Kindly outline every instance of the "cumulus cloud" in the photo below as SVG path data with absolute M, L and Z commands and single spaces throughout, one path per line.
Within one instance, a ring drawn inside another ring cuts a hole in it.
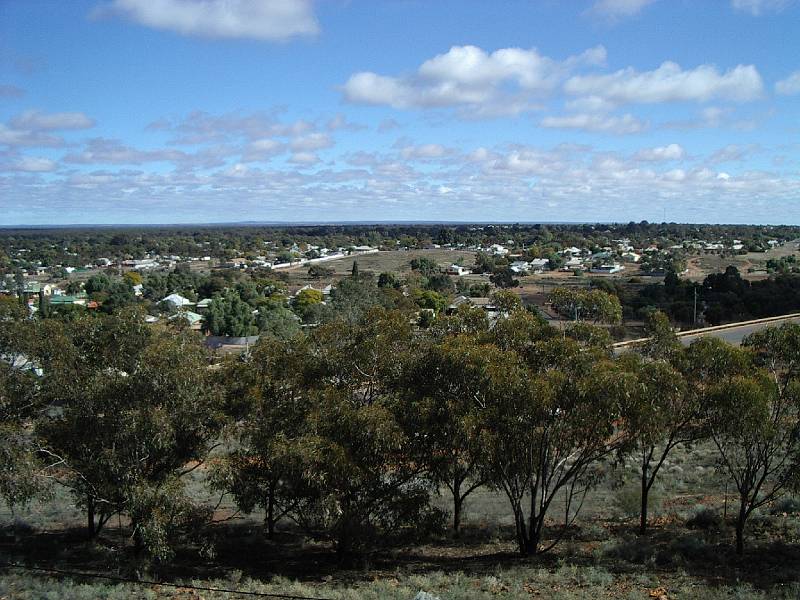
M 395 77 L 369 72 L 354 73 L 343 86 L 342 91 L 346 100 L 353 103 L 390 106 L 401 109 L 449 107 L 462 107 L 473 113 L 498 114 L 508 113 L 515 114 L 534 108 L 536 99 L 545 96 L 558 86 L 572 70 L 581 65 L 599 65 L 606 61 L 606 50 L 601 46 L 590 49 L 579 55 L 558 61 L 540 54 L 536 49 L 504 48 L 490 53 L 476 46 L 453 46 L 449 51 L 427 60 L 412 75 Z
M 732 0 L 732 5 L 735 10 L 747 12 L 755 16 L 759 16 L 767 12 L 774 11 L 780 11 L 790 4 L 790 0 Z
M 656 162 L 680 160 L 684 158 L 685 154 L 684 148 L 680 144 L 673 143 L 669 145 L 642 149 L 634 154 L 634 159 L 639 161 Z
M 520 145 L 471 148 L 425 160 L 425 168 L 415 169 L 396 152 L 351 155 L 353 166 L 316 168 L 318 157 L 297 153 L 285 162 L 257 168 L 236 161 L 209 172 L 186 171 L 146 172 L 134 170 L 57 171 L 53 174 L 11 173 L 0 175 L 4 211 L 0 211 L 0 223 L 20 223 L 30 219 L 32 206 L 47 207 L 48 211 L 34 213 L 39 222 L 78 221 L 88 210 L 113 223 L 122 217 L 137 222 L 197 221 L 199 214 L 208 221 L 273 220 L 368 219 L 418 220 L 420 213 L 432 219 L 497 220 L 631 220 L 661 218 L 663 205 L 670 207 L 669 218 L 700 221 L 775 222 L 793 211 L 800 191 L 800 182 L 794 173 L 748 170 L 735 164 L 721 171 L 709 163 L 708 157 L 684 155 L 681 164 L 635 161 L 636 149 L 625 154 L 583 146 L 561 145 L 550 148 Z
M 51 172 L 57 169 L 57 164 L 52 160 L 43 157 L 23 156 L 11 163 L 7 170 L 9 170 L 32 173 L 38 173 Z
M 299 36 L 315 35 L 320 29 L 314 13 L 311 0 L 114 0 L 95 11 L 95 17 L 109 14 L 122 16 L 141 25 L 157 29 L 173 31 L 183 35 L 217 38 L 242 38 L 266 41 L 282 41 Z
M 647 123 L 630 114 L 619 116 L 610 116 L 595 114 L 579 113 L 574 115 L 546 117 L 540 121 L 540 126 L 548 128 L 575 129 L 587 131 L 622 135 L 639 133 L 649 128 Z
M 400 153 L 403 158 L 407 160 L 421 160 L 441 158 L 447 154 L 451 153 L 451 151 L 440 144 L 422 144 L 420 145 L 410 145 L 404 146 L 400 149 Z
M 667 61 L 653 71 L 639 72 L 631 67 L 608 74 L 575 76 L 566 81 L 564 88 L 567 93 L 578 96 L 593 96 L 618 105 L 627 103 L 648 104 L 671 102 L 704 102 L 716 99 L 745 102 L 755 100 L 763 95 L 763 80 L 753 65 L 739 65 L 721 74 L 714 65 L 703 65 L 685 71 L 676 63 Z
M 83 113 L 79 112 L 69 112 L 47 113 L 36 110 L 29 110 L 12 118 L 9 124 L 14 128 L 20 130 L 38 131 L 59 130 L 76 130 L 92 128 L 95 124 L 95 121 Z
M 329 134 L 317 132 L 295 138 L 290 144 L 291 149 L 297 152 L 306 152 L 319 150 L 332 147 L 333 145 L 333 141 Z
M 786 78 L 777 82 L 775 86 L 776 93 L 783 95 L 795 95 L 800 94 L 800 71 L 796 71 Z
M 290 156 L 289 161 L 290 163 L 301 166 L 311 166 L 321 161 L 319 158 L 314 152 L 296 152 Z
M 141 150 L 125 145 L 120 140 L 101 138 L 93 138 L 88 141 L 82 152 L 68 154 L 63 158 L 64 162 L 78 164 L 140 164 L 150 162 L 175 161 L 185 156 L 182 152 L 171 149 Z
M 281 122 L 278 118 L 277 111 L 245 113 L 237 112 L 215 115 L 204 111 L 194 110 L 181 119 L 160 119 L 146 126 L 149 131 L 162 131 L 172 133 L 171 145 L 191 145 L 226 142 L 239 139 L 256 140 L 274 137 L 292 137 L 299 136 L 314 130 L 315 125 L 302 119 L 287 123 Z
M 597 0 L 589 10 L 587 14 L 603 17 L 613 21 L 623 18 L 631 17 L 636 15 L 649 5 L 654 3 L 656 0 Z
M 16 129 L 0 123 L 0 145 L 12 147 L 59 147 L 64 145 L 64 138 L 40 131 L 22 130 Z

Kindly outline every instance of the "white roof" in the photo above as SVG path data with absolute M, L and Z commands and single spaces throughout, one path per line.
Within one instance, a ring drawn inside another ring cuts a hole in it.
M 173 293 L 164 298 L 161 302 L 167 302 L 177 307 L 192 305 L 195 304 L 188 299 L 176 293 Z

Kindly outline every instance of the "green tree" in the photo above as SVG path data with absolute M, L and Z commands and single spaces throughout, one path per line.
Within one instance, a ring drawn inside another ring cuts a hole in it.
M 204 330 L 212 335 L 242 337 L 258 334 L 258 329 L 252 307 L 241 299 L 235 290 L 227 290 L 224 295 L 218 295 L 213 298 L 205 317 L 203 325 Z
M 549 301 L 556 311 L 564 317 L 576 320 L 589 320 L 594 322 L 619 323 L 622 317 L 622 308 L 618 297 L 598 289 L 588 290 L 583 290 L 564 287 L 557 287 L 550 294 Z
M 519 286 L 519 280 L 514 278 L 514 272 L 508 267 L 506 267 L 495 271 L 490 277 L 490 281 L 496 286 L 504 289 Z
M 335 272 L 334 268 L 324 266 L 319 264 L 312 264 L 308 270 L 308 274 L 311 278 L 315 279 L 319 279 L 327 277 L 331 277 Z
M 383 272 L 379 275 L 377 284 L 379 288 L 391 288 L 398 289 L 401 287 L 401 283 L 394 273 L 388 272 Z
M 45 466 L 37 458 L 35 441 L 32 435 L 32 428 L 39 413 L 40 406 L 36 395 L 37 381 L 34 373 L 36 366 L 31 360 L 32 350 L 36 343 L 35 326 L 26 320 L 27 310 L 12 299 L 0 297 L 0 496 L 10 505 L 23 504 L 43 490 L 41 473 Z
M 622 414 L 631 439 L 630 449 L 625 448 L 625 454 L 629 451 L 635 456 L 639 471 L 640 505 L 640 533 L 647 533 L 649 496 L 660 471 L 672 450 L 679 445 L 697 440 L 702 434 L 700 419 L 701 412 L 695 395 L 689 394 L 681 374 L 667 362 L 662 360 L 645 362 L 632 352 L 619 359 L 616 372 L 627 388 L 622 405 Z
M 215 466 L 212 477 L 213 487 L 233 495 L 238 507 L 245 512 L 251 512 L 257 505 L 263 507 L 265 514 L 264 526 L 269 540 L 274 536 L 276 524 L 296 506 L 290 483 L 292 476 L 290 472 L 295 466 L 289 458 L 293 441 L 302 435 L 310 407 L 308 397 L 299 386 L 296 378 L 298 371 L 293 345 L 281 340 L 262 338 L 246 361 L 232 361 L 227 363 L 223 378 L 228 399 L 228 412 L 239 422 L 232 450 Z
M 781 392 L 767 374 L 756 374 L 752 376 L 738 376 L 718 384 L 710 395 L 709 412 L 712 436 L 720 454 L 724 468 L 734 482 L 739 498 L 739 508 L 736 520 L 736 553 L 742 555 L 744 550 L 744 532 L 747 521 L 754 510 L 780 497 L 797 478 L 798 422 L 798 403 L 800 399 L 800 386 L 793 384 Z
M 47 454 L 58 459 L 60 472 L 57 479 L 71 490 L 79 505 L 85 509 L 88 535 L 95 536 L 115 513 L 128 515 L 136 546 L 159 558 L 168 557 L 181 527 L 190 523 L 201 511 L 190 502 L 181 478 L 202 463 L 219 431 L 220 419 L 218 396 L 204 350 L 194 335 L 145 326 L 139 313 L 131 312 L 102 318 L 89 316 L 54 329 L 38 356 L 44 372 L 39 391 L 43 404 L 62 407 L 37 426 Z
M 413 271 L 417 271 L 422 275 L 427 278 L 439 273 L 439 268 L 436 262 L 428 257 L 423 256 L 421 257 L 415 258 L 410 261 L 410 266 Z
M 468 496 L 486 483 L 484 474 L 480 472 L 477 430 L 471 417 L 476 409 L 475 402 L 485 402 L 482 398 L 487 391 L 485 371 L 495 366 L 495 347 L 480 344 L 469 331 L 426 348 L 417 355 L 403 382 L 403 393 L 410 403 L 409 409 L 403 413 L 403 426 L 412 436 L 417 432 L 425 432 L 419 442 L 425 446 L 424 455 L 427 467 L 427 476 L 437 486 L 445 486 L 452 496 L 452 530 L 457 537 L 460 533 L 463 506 Z

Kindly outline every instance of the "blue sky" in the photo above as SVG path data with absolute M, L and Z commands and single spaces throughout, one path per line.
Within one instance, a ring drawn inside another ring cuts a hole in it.
M 605 221 L 652 220 L 800 224 L 800 1 L 792 0 L 338 0 L 5 0 L 0 1 L 0 225 L 26 224 L 388 220 L 501 221 Z

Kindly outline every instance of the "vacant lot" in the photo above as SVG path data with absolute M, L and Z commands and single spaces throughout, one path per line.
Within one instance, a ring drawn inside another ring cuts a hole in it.
M 411 271 L 410 265 L 411 259 L 425 257 L 434 261 L 443 268 L 460 260 L 464 266 L 470 267 L 474 266 L 475 252 L 467 251 L 440 249 L 430 250 L 386 251 L 375 253 L 349 256 L 342 259 L 319 263 L 324 267 L 334 269 L 334 276 L 320 280 L 329 283 L 350 273 L 354 262 L 358 262 L 359 270 L 363 272 L 372 272 L 376 275 L 383 272 L 390 272 L 403 274 Z M 309 265 L 301 265 L 284 271 L 290 275 L 290 283 L 295 284 L 300 283 L 305 284 L 311 280 L 307 274 Z
M 718 254 L 705 254 L 690 258 L 688 262 L 688 272 L 685 276 L 690 279 L 697 280 L 702 280 L 709 274 L 724 271 L 728 266 L 733 265 L 748 279 L 755 279 L 767 277 L 765 270 L 767 260 L 779 258 L 798 253 L 799 242 L 793 241 L 772 249 L 764 253 L 749 253 L 741 255 L 727 256 L 722 256 Z M 748 273 L 748 269 L 757 269 L 755 273 Z

